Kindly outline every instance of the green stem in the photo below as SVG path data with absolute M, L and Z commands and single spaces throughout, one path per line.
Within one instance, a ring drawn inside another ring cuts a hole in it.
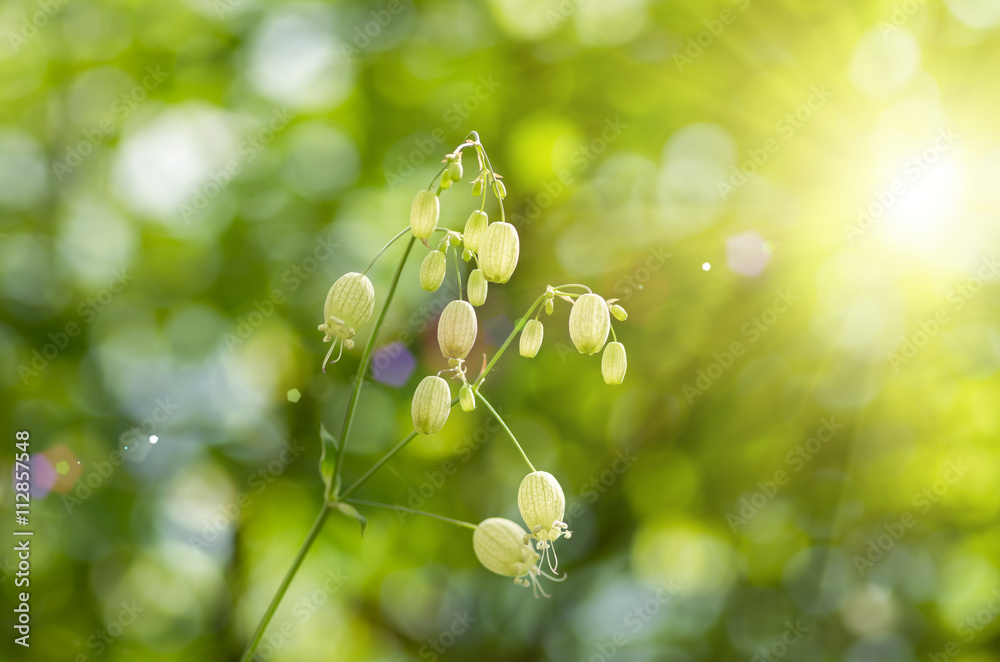
M 506 350 L 514 338 L 524 327 L 537 306 L 538 306 L 545 300 L 545 294 L 541 294 L 535 301 L 518 323 L 498 351 L 487 365 L 483 372 L 473 384 L 473 389 L 477 390 L 493 367 Z
M 249 662 L 252 658 L 264 635 L 267 627 L 310 548 L 322 529 L 324 523 L 330 511 L 330 505 L 325 501 L 322 507 L 291 565 L 287 571 L 259 623 L 252 640 L 242 658 L 242 662 Z
M 536 471 L 519 443 L 514 435 L 501 417 L 480 392 L 476 389 L 475 394 L 491 413 L 510 437 L 521 454 L 523 458 L 528 465 L 532 472 Z
M 415 237 L 411 237 L 396 269 L 383 306 L 372 333 L 366 346 L 360 363 L 346 413 L 341 433 L 334 478 L 325 494 L 325 501 L 330 501 L 332 487 L 339 484 L 339 478 L 353 420 L 361 389 L 364 382 L 380 329 L 384 323 L 390 303 L 393 297 L 406 261 L 415 241 Z
M 407 226 L 386 243 L 384 246 L 372 260 L 362 273 L 362 274 L 366 274 L 381 256 L 394 242 L 400 238 L 410 230 L 410 226 Z
M 613 325 L 614 324 L 610 325 L 609 326 L 612 339 L 613 342 L 617 342 L 617 340 Z
M 461 301 L 462 297 L 462 280 L 460 262 L 458 254 L 458 248 L 456 247 L 453 252 L 454 262 L 455 262 L 456 274 L 458 285 L 458 297 Z
M 424 516 L 448 522 L 463 527 L 475 530 L 477 525 L 466 522 L 427 512 L 408 508 L 397 505 L 392 505 L 355 499 L 351 499 L 347 502 L 354 504 L 400 511 Z

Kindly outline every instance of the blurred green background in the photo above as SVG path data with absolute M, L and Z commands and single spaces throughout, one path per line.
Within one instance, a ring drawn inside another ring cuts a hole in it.
M 554 473 L 567 493 L 572 538 L 557 545 L 567 578 L 547 601 L 478 565 L 469 532 L 437 521 L 371 509 L 366 537 L 346 517 L 331 517 L 275 617 L 259 660 L 850 660 L 1000 660 L 1000 486 L 998 447 L 1000 180 L 1000 4 L 995 0 L 900 0 L 840 2 L 591 0 L 290 3 L 244 0 L 8 0 L 0 8 L 0 417 L 7 450 L 0 456 L 0 515 L 14 527 L 11 482 L 15 430 L 30 430 L 33 473 L 30 650 L 13 644 L 14 542 L 0 551 L 4 660 L 237 660 L 320 505 L 319 424 L 338 431 L 363 342 L 323 376 L 322 303 L 336 276 L 363 268 L 384 242 L 407 223 L 410 202 L 446 153 L 476 129 L 507 186 L 507 212 L 521 236 L 521 261 L 508 286 L 491 286 L 472 365 L 495 348 L 545 285 L 579 281 L 622 301 L 630 320 L 615 325 L 632 363 L 623 387 L 604 386 L 597 356 L 580 356 L 569 345 L 565 303 L 546 319 L 545 342 L 536 360 L 506 354 L 483 387 L 539 467 Z M 357 494 L 470 521 L 516 514 L 523 462 L 481 409 L 454 413 L 441 434 L 417 439 Z M 424 293 L 416 277 L 425 249 L 416 245 L 384 328 L 343 471 L 349 482 L 410 430 L 409 396 L 421 377 L 447 367 L 436 348 L 433 320 L 454 292 Z M 442 196 L 442 224 L 459 230 L 473 205 L 467 177 Z M 381 304 L 402 244 L 370 271 Z

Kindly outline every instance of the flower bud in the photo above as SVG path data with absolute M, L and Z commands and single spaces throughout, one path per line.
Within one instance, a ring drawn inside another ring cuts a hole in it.
M 439 345 L 443 356 L 450 359 L 464 359 L 471 350 L 476 340 L 478 329 L 477 317 L 471 304 L 462 300 L 453 300 L 446 306 L 439 319 L 437 332 Z
M 626 322 L 628 315 L 624 308 L 617 304 L 610 305 L 610 312 L 617 320 Z
M 478 179 L 473 182 L 472 195 L 475 197 L 479 197 L 483 192 L 483 183 L 481 179 Z
M 440 184 L 440 189 L 446 189 L 450 188 L 452 182 L 451 181 L 448 170 L 445 170 L 441 177 Z
M 411 413 L 415 430 L 423 434 L 434 434 L 441 430 L 448 418 L 451 407 L 451 395 L 449 385 L 443 378 L 431 375 L 424 378 L 415 390 L 411 405 Z
M 580 353 L 591 355 L 601 350 L 607 339 L 610 329 L 610 316 L 608 306 L 605 300 L 597 294 L 590 293 L 581 295 L 574 303 L 569 318 L 569 330 L 572 341 Z
M 547 315 L 552 315 L 554 311 L 554 300 L 550 298 L 545 300 L 545 311 Z
M 618 385 L 622 384 L 627 370 L 627 360 L 625 348 L 620 342 L 609 342 L 603 350 L 601 365 L 602 373 L 605 383 L 609 385 Z
M 325 332 L 324 342 L 333 337 L 343 340 L 349 339 L 366 324 L 372 314 L 375 296 L 372 284 L 365 275 L 352 271 L 338 278 L 328 292 L 324 307 L 324 323 L 318 329 Z
M 482 306 L 486 301 L 488 290 L 488 285 L 481 269 L 475 269 L 470 273 L 468 281 L 467 290 L 468 298 L 470 303 L 475 306 Z
M 505 186 L 501 180 L 495 180 L 494 185 L 494 189 L 497 196 L 500 200 L 504 199 L 506 196 L 506 190 Z
M 544 549 L 561 536 L 570 537 L 571 532 L 567 531 L 567 526 L 563 521 L 565 510 L 565 498 L 562 488 L 552 474 L 542 471 L 536 471 L 525 476 L 520 485 L 518 492 L 518 504 L 521 515 L 529 530 L 529 536 L 539 542 L 538 548 Z
M 477 558 L 483 566 L 496 574 L 518 578 L 532 574 L 539 557 L 525 542 L 526 533 L 519 525 L 507 519 L 494 517 L 485 520 L 476 527 L 473 534 L 473 546 Z
M 463 233 L 463 238 L 466 248 L 472 251 L 478 251 L 483 236 L 488 226 L 488 217 L 486 213 L 480 210 L 476 210 L 472 212 L 465 225 Z
M 436 291 L 441 285 L 446 273 L 446 254 L 442 251 L 434 250 L 429 252 L 422 262 L 420 272 L 420 282 L 422 289 L 431 292 Z
M 539 321 L 534 319 L 527 322 L 521 334 L 519 346 L 519 352 L 521 356 L 534 359 L 542 343 L 543 337 L 543 324 Z
M 461 161 L 454 161 L 448 165 L 447 171 L 451 180 L 456 181 L 456 182 L 461 180 L 463 175 L 463 167 Z
M 481 239 L 479 254 L 480 264 L 486 280 L 502 284 L 508 282 L 516 267 L 519 255 L 519 242 L 517 232 L 513 225 L 505 222 L 496 222 L 489 225 Z
M 411 208 L 410 223 L 412 232 L 415 238 L 425 239 L 430 237 L 437 225 L 440 212 L 440 202 L 438 197 L 434 192 L 427 190 L 422 190 L 417 193 Z
M 465 248 L 462 255 L 462 259 L 466 262 L 468 262 L 472 259 L 473 255 L 473 253 L 470 249 L 466 248 Z
M 460 403 L 461 407 L 464 412 L 472 412 L 476 407 L 475 395 L 472 388 L 469 384 L 464 384 L 460 390 Z

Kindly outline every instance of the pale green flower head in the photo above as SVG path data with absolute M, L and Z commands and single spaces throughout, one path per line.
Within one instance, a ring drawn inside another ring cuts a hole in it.
M 530 532 L 525 538 L 526 542 L 534 539 L 536 548 L 542 550 L 542 559 L 547 560 L 551 571 L 556 572 L 558 562 L 552 544 L 561 537 L 570 538 L 571 534 L 563 520 L 565 511 L 565 497 L 562 489 L 555 477 L 545 471 L 536 471 L 525 476 L 520 485 L 518 492 L 518 504 L 521 515 Z M 549 549 L 553 558 L 549 559 Z
M 535 596 L 551 597 L 542 589 L 538 579 L 540 575 L 558 582 L 562 580 L 550 576 L 540 570 L 540 556 L 526 541 L 528 534 L 517 524 L 507 519 L 494 517 L 486 519 L 477 526 L 473 534 L 473 545 L 476 556 L 483 566 L 496 574 L 513 577 L 516 584 L 533 587 Z

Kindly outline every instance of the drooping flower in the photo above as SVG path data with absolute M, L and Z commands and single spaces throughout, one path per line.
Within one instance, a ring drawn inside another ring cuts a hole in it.
M 543 325 L 540 321 L 532 319 L 528 321 L 522 331 L 519 343 L 519 352 L 521 356 L 528 358 L 535 358 L 542 343 L 544 331 Z
M 505 222 L 494 222 L 488 226 L 481 240 L 478 253 L 480 266 L 487 281 L 502 284 L 508 282 L 516 267 L 519 255 L 519 241 L 517 232 L 514 226 Z
M 470 273 L 467 287 L 467 291 L 469 302 L 474 306 L 481 306 L 485 303 L 488 292 L 488 285 L 484 277 L 481 269 L 475 269 Z
M 415 430 L 423 434 L 434 434 L 441 430 L 446 422 L 450 413 L 451 405 L 451 394 L 449 385 L 444 379 L 438 376 L 431 375 L 424 378 L 417 387 L 414 393 L 411 405 L 411 414 Z
M 542 550 L 542 559 L 547 560 L 551 571 L 556 572 L 558 561 L 552 544 L 561 537 L 570 538 L 571 534 L 563 520 L 565 511 L 565 497 L 562 489 L 555 477 L 545 471 L 536 471 L 525 476 L 520 485 L 518 493 L 518 504 L 521 515 L 530 532 L 524 540 L 534 539 L 537 548 Z M 553 558 L 548 558 L 551 549 Z
M 475 394 L 472 387 L 468 384 L 464 384 L 460 390 L 460 405 L 463 411 L 470 412 L 476 408 L 476 403 Z
M 432 250 L 427 255 L 422 262 L 420 272 L 420 280 L 421 286 L 425 291 L 434 292 L 441 286 L 446 273 L 446 257 L 445 253 L 439 250 Z
M 618 385 L 622 384 L 627 370 L 627 358 L 624 346 L 618 342 L 610 342 L 606 346 L 603 352 L 601 365 L 602 373 L 605 383 L 609 385 Z
M 414 237 L 421 239 L 428 239 L 437 226 L 440 210 L 440 201 L 438 197 L 433 191 L 422 190 L 417 193 L 412 204 L 410 218 L 411 229 Z
M 478 324 L 475 310 L 470 303 L 460 299 L 451 301 L 445 308 L 439 319 L 437 331 L 439 346 L 443 356 L 450 359 L 465 359 L 475 343 L 478 331 Z
M 488 217 L 486 213 L 480 210 L 475 210 L 470 215 L 465 225 L 463 233 L 463 241 L 466 248 L 472 251 L 478 251 L 479 249 L 481 240 L 488 226 Z
M 356 272 L 350 272 L 337 279 L 328 292 L 324 306 L 324 322 L 317 328 L 324 333 L 323 343 L 334 340 L 323 362 L 323 373 L 335 348 L 339 345 L 342 353 L 344 347 L 353 348 L 353 336 L 368 322 L 373 310 L 375 294 L 371 281 L 364 275 Z M 335 361 L 340 359 L 340 353 Z
M 481 564 L 489 570 L 499 575 L 513 577 L 516 584 L 533 587 L 536 598 L 539 594 L 550 597 L 541 587 L 538 577 L 542 576 L 557 581 L 562 580 L 541 571 L 539 554 L 526 542 L 527 533 L 515 523 L 507 519 L 494 517 L 482 521 L 475 529 L 473 535 L 473 546 L 476 555 Z
M 580 353 L 591 355 L 601 350 L 605 343 L 610 331 L 610 316 L 608 304 L 600 295 L 588 293 L 578 297 L 574 303 L 569 318 L 569 330 L 572 341 Z

